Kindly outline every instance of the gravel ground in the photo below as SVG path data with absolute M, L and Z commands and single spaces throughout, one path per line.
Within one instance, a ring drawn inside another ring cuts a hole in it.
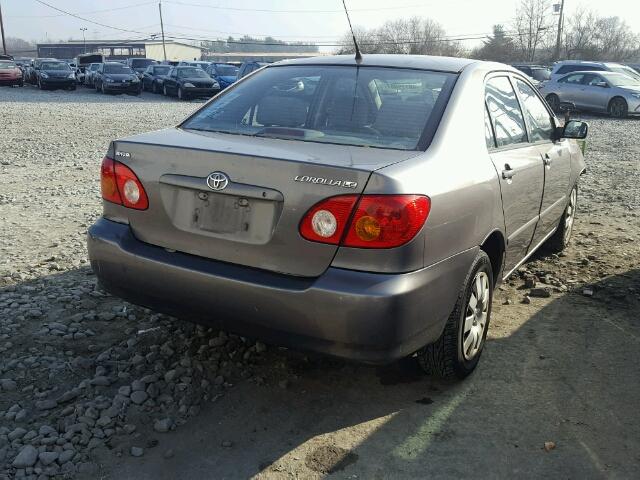
M 318 478 L 504 477 L 631 478 L 640 476 L 640 369 L 636 363 L 640 339 L 640 245 L 640 121 L 592 117 L 585 176 L 580 187 L 579 214 L 573 244 L 563 256 L 536 256 L 497 291 L 487 349 L 477 373 L 461 384 L 444 384 L 419 375 L 411 361 L 377 369 L 279 349 L 170 318 L 110 297 L 99 289 L 86 259 L 85 238 L 87 227 L 100 215 L 98 167 L 110 139 L 176 124 L 198 105 L 146 94 L 139 97 L 105 96 L 81 89 L 75 92 L 43 92 L 29 88 L 0 88 L 0 330 L 0 478 Z

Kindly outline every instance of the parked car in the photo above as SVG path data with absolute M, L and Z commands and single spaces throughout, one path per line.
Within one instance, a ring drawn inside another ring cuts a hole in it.
M 85 82 L 85 71 L 87 67 L 93 63 L 102 63 L 106 61 L 105 55 L 101 53 L 92 52 L 92 53 L 81 54 L 74 58 L 74 62 L 76 65 L 76 74 L 77 82 L 81 84 Z
M 57 60 L 55 61 L 45 61 L 40 63 L 37 72 L 37 85 L 41 90 L 62 88 L 69 90 L 76 90 L 76 77 L 75 73 L 70 67 L 67 62 Z
M 0 61 L 14 61 L 14 57 L 12 55 L 4 54 L 0 54 Z
M 163 65 L 178 66 L 180 62 L 178 61 L 168 60 L 165 60 L 158 62 L 158 64 Z
M 99 63 L 92 63 L 85 67 L 85 72 L 83 78 L 83 85 L 90 87 L 94 87 L 94 79 L 95 73 L 98 69 L 101 64 Z
M 17 86 L 23 87 L 24 83 L 24 79 L 22 71 L 14 61 L 8 60 L 4 60 L 0 59 L 0 85 Z
M 37 84 L 38 78 L 38 71 L 42 62 L 59 61 L 54 58 L 35 58 L 32 62 L 28 68 L 26 73 L 25 82 L 32 84 Z
M 215 80 L 219 83 L 221 89 L 225 89 L 236 81 L 238 76 L 239 68 L 236 66 L 224 63 L 211 63 L 205 71 Z
M 627 64 L 627 66 L 633 69 L 637 72 L 640 73 L 640 63 L 636 63 L 634 64 Z
M 163 93 L 163 84 L 164 80 L 167 76 L 172 68 L 170 65 L 150 65 L 145 71 L 142 78 L 143 86 L 143 90 L 150 91 L 154 93 Z
M 163 82 L 163 93 L 167 96 L 176 96 L 182 100 L 198 97 L 210 97 L 216 94 L 220 91 L 220 85 L 199 67 L 186 66 L 173 67 Z
M 137 73 L 139 78 L 141 79 L 148 66 L 158 63 L 155 60 L 146 58 L 129 58 L 126 63 L 131 69 Z
M 575 72 L 564 76 L 555 82 L 548 82 L 541 87 L 540 91 L 545 97 L 550 106 L 557 111 L 562 103 L 570 103 L 575 109 L 609 113 L 613 117 L 623 118 L 632 115 L 640 114 L 640 81 L 621 73 L 605 71 L 583 72 Z
M 269 64 L 265 62 L 251 61 L 246 61 L 248 62 L 243 62 L 238 71 L 237 79 L 240 79 L 252 72 Z
M 100 64 L 94 75 L 93 80 L 96 91 L 100 91 L 103 93 L 125 93 L 139 95 L 142 90 L 142 83 L 135 72 L 129 67 L 119 62 L 106 62 Z
M 542 245 L 558 253 L 570 240 L 575 215 L 578 179 L 586 166 L 579 146 L 571 138 L 585 138 L 588 125 L 572 119 L 563 128 L 525 75 L 505 65 L 455 58 L 402 55 L 365 55 L 361 62 L 348 55 L 301 59 L 265 68 L 226 90 L 175 127 L 112 141 L 101 167 L 103 215 L 88 231 L 89 259 L 102 287 L 127 301 L 269 342 L 374 363 L 385 363 L 414 353 L 426 371 L 449 377 L 465 377 L 475 369 L 484 346 L 494 288 Z
M 603 62 L 594 62 L 574 60 L 568 60 L 564 61 L 556 62 L 553 66 L 550 80 L 557 80 L 562 76 L 566 74 L 578 71 L 608 71 L 620 73 L 627 75 L 640 81 L 640 74 L 628 66 L 617 63 Z
M 514 63 L 513 67 L 521 71 L 531 78 L 533 85 L 537 85 L 543 82 L 550 80 L 551 74 L 551 68 L 539 65 L 515 64 Z

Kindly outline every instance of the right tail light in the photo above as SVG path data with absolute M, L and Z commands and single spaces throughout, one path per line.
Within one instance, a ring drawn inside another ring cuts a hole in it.
M 348 247 L 365 248 L 394 248 L 405 244 L 414 238 L 423 226 L 429 214 L 431 205 L 429 197 L 422 195 L 361 195 L 345 195 L 328 198 L 316 204 L 305 214 L 300 225 L 300 233 L 305 239 L 322 243 L 337 244 Z

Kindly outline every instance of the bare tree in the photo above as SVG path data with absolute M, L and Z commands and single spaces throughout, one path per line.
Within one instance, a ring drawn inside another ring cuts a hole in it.
M 514 21 L 515 38 L 515 42 L 524 60 L 531 62 L 535 60 L 538 49 L 545 46 L 546 41 L 549 36 L 548 30 L 551 26 L 550 12 L 551 13 L 549 0 L 520 0 Z

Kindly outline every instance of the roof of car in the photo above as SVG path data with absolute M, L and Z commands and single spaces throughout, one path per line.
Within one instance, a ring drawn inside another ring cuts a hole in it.
M 298 65 L 351 65 L 387 67 L 410 68 L 425 69 L 450 72 L 459 72 L 467 66 L 478 61 L 470 59 L 449 57 L 418 55 L 390 54 L 363 54 L 361 62 L 357 63 L 355 59 L 354 55 L 344 55 L 313 57 L 299 59 L 285 60 L 277 64 Z

